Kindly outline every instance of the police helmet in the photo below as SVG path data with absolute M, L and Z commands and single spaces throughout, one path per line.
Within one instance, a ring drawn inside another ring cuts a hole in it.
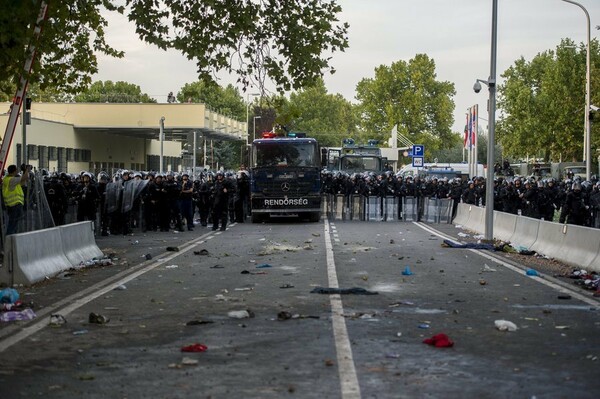
M 577 181 L 575 181 L 572 186 L 572 190 L 575 191 L 581 191 L 582 189 L 582 184 Z

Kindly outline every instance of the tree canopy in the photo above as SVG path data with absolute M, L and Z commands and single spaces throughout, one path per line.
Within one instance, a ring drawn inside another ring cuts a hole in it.
M 338 20 L 341 9 L 336 0 L 257 1 L 253 0 L 169 0 L 159 1 L 137 0 L 53 0 L 49 2 L 48 14 L 37 49 L 39 57 L 34 64 L 30 82 L 40 82 L 41 91 L 51 87 L 66 93 L 77 93 L 91 84 L 91 76 L 98 71 L 97 54 L 102 53 L 121 58 L 125 54 L 107 43 L 105 33 L 109 28 L 106 15 L 111 12 L 125 14 L 134 25 L 139 39 L 163 49 L 175 49 L 196 62 L 199 76 L 202 80 L 210 80 L 218 70 L 237 74 L 242 87 L 253 85 L 263 88 L 266 80 L 271 79 L 279 90 L 298 89 L 312 83 L 326 72 L 336 71 L 329 63 L 331 54 L 348 47 L 347 34 L 348 25 Z M 26 58 L 25 50 L 33 38 L 33 26 L 38 15 L 41 0 L 22 1 L 0 0 L 0 47 L 0 82 L 18 81 Z
M 96 81 L 91 86 L 81 93 L 75 96 L 74 99 L 77 102 L 98 102 L 121 103 L 155 103 L 156 101 L 147 94 L 141 92 L 141 88 L 137 85 L 121 81 L 113 82 L 110 80 L 105 81 Z
M 398 132 L 418 143 L 425 144 L 428 151 L 442 148 L 447 144 L 452 142 L 452 131 L 454 103 L 451 97 L 455 95 L 454 83 L 446 81 L 436 81 L 435 61 L 424 54 L 418 54 L 409 61 L 397 61 L 390 66 L 382 65 L 375 69 L 375 77 L 362 79 L 357 86 L 357 97 L 362 120 L 362 127 L 374 138 L 385 142 L 394 125 L 398 125 Z
M 178 100 L 181 102 L 192 102 L 203 103 L 213 110 L 238 120 L 246 121 L 246 106 L 243 98 L 237 88 L 230 84 L 225 88 L 212 81 L 199 81 L 191 83 L 186 83 L 181 89 L 178 94 Z
M 514 157 L 523 157 L 528 154 L 555 161 L 562 159 L 574 160 L 581 159 L 583 144 L 586 73 L 586 46 L 582 43 L 576 49 L 573 40 L 563 39 L 554 51 L 550 50 L 538 54 L 530 61 L 520 58 L 501 75 L 506 80 L 498 89 L 498 108 L 501 112 L 497 127 L 498 140 L 502 144 L 505 154 Z M 591 42 L 591 86 L 592 104 L 598 104 L 600 97 L 600 77 L 596 72 L 600 67 L 600 48 L 597 38 Z M 592 147 L 597 148 L 600 143 L 599 128 L 592 123 Z
M 291 131 L 304 132 L 308 133 L 310 137 L 314 137 L 318 139 L 321 145 L 330 146 L 339 146 L 343 138 L 351 137 L 358 138 L 358 122 L 355 111 L 354 106 L 341 95 L 328 93 L 323 81 L 319 80 L 315 85 L 297 92 L 291 93 L 288 101 L 283 101 L 278 107 L 279 114 L 277 122 Z

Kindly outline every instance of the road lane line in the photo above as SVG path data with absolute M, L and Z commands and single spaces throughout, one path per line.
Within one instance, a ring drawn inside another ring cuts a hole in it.
M 572 297 L 592 306 L 597 309 L 600 309 L 600 304 L 595 299 L 587 297 L 574 290 L 562 286 L 546 279 L 537 277 L 528 277 L 559 292 L 571 295 Z M 469 251 L 501 265 L 521 275 L 523 275 L 524 270 L 487 253 L 481 250 L 471 249 L 466 249 Z M 412 222 L 424 230 L 441 238 L 451 240 L 458 243 L 454 238 L 447 236 L 428 226 L 423 225 L 416 222 Z
M 131 269 L 127 270 L 93 285 L 58 302 L 43 309 L 43 311 L 38 313 L 36 321 L 29 324 L 13 335 L 3 338 L 3 336 L 10 334 L 14 331 L 13 326 L 8 327 L 0 333 L 0 353 L 33 334 L 48 326 L 48 320 L 45 316 L 49 314 L 59 313 L 64 316 L 69 314 L 80 307 L 105 294 L 113 290 L 117 287 L 170 261 L 180 255 L 191 250 L 195 246 L 204 243 L 213 236 L 206 237 L 209 233 L 205 234 L 182 245 L 187 247 L 166 257 L 162 257 L 151 263 L 145 262 Z M 21 326 L 14 325 L 15 329 Z
M 329 294 L 332 314 L 332 324 L 336 349 L 338 366 L 339 377 L 341 386 L 342 399 L 348 399 L 361 398 L 360 388 L 353 359 L 352 350 L 345 321 L 342 300 L 340 294 L 335 294 L 330 296 Z M 339 288 L 339 286 L 335 264 L 332 244 L 330 236 L 329 222 L 325 221 L 324 225 L 328 279 L 329 287 L 334 288 Z

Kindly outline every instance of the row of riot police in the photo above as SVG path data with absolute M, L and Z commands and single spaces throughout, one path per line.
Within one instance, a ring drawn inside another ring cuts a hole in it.
M 226 229 L 227 220 L 244 222 L 249 213 L 249 177 L 247 171 L 241 171 L 236 175 L 231 172 L 202 172 L 196 181 L 192 181 L 187 173 L 177 174 L 170 172 L 165 174 L 133 172 L 125 170 L 117 173 L 112 178 L 105 172 L 99 173 L 96 179 L 88 171 L 75 176 L 64 173 L 47 175 L 44 180 L 44 190 L 55 225 L 62 225 L 69 222 L 86 220 L 97 221 L 101 235 L 118 234 L 128 235 L 136 228 L 142 231 L 168 231 L 173 228 L 178 231 L 184 231 L 184 223 L 188 231 L 193 231 L 197 213 L 202 227 L 212 223 L 213 229 Z
M 600 181 L 594 177 L 591 181 L 572 180 L 568 179 L 561 182 L 552 179 L 538 180 L 517 177 L 499 178 L 494 180 L 494 210 L 552 221 L 558 218 L 558 222 L 600 228 Z M 396 197 L 400 208 L 398 215 L 402 213 L 403 198 L 416 198 L 419 204 L 419 215 L 423 214 L 423 198 L 453 199 L 452 219 L 456 214 L 457 207 L 460 202 L 481 206 L 486 206 L 486 181 L 482 176 L 470 180 L 427 177 L 394 175 L 391 171 L 378 174 L 373 172 L 348 174 L 340 172 L 323 171 L 322 176 L 323 193 L 348 196 L 359 195 L 366 197 L 375 196 L 383 198 Z

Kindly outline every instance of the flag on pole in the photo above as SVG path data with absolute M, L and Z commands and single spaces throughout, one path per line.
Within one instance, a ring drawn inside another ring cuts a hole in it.
M 468 112 L 466 115 L 466 122 L 464 130 L 464 147 L 465 149 L 469 149 L 470 147 L 470 138 L 469 121 L 470 117 Z
M 471 138 L 470 140 L 472 148 L 477 146 L 477 140 L 478 118 L 478 106 L 477 104 L 470 108 L 471 116 Z

